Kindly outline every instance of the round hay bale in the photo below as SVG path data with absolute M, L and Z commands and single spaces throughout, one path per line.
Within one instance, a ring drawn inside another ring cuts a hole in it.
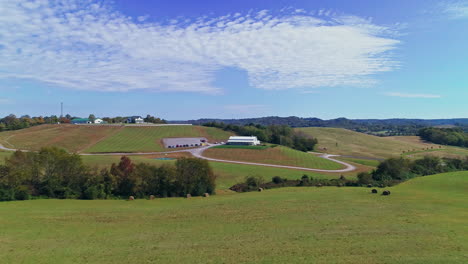
M 191 198 L 192 197 L 191 194 L 187 194 L 186 197 L 187 198 Z
M 376 189 L 372 189 L 371 193 L 372 192 L 374 194 L 378 193 L 378 190 Z
M 205 193 L 204 192 L 203 197 L 209 197 L 211 195 L 209 193 Z
M 131 201 L 135 200 L 134 196 L 129 196 L 128 200 Z
M 261 192 L 264 190 L 264 189 L 260 187 L 259 189 L 258 187 L 258 191 Z
M 374 187 L 371 185 L 373 184 L 368 184 L 367 187 L 368 188 Z
M 383 191 L 382 195 L 386 196 L 390 195 L 390 191 L 386 190 L 384 191 Z
M 155 198 L 155 196 L 154 195 L 150 195 L 149 198 L 150 200 L 154 200 Z

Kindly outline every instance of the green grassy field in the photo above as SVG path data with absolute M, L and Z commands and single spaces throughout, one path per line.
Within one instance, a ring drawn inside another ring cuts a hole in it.
M 418 157 L 422 157 L 427 154 L 431 155 L 434 151 L 429 148 L 437 149 L 440 156 L 459 157 L 468 156 L 468 149 L 448 146 L 443 146 L 440 150 L 438 145 L 421 141 L 419 137 L 414 136 L 388 137 L 379 137 L 356 132 L 344 129 L 338 128 L 308 127 L 309 128 L 298 128 L 295 130 L 303 132 L 317 138 L 319 142 L 317 148 L 318 151 L 334 154 L 355 156 L 358 157 L 366 157 L 383 158 L 396 157 L 400 156 L 403 152 L 414 151 L 419 153 Z M 426 150 L 428 148 L 431 150 Z
M 211 141 L 226 141 L 232 133 L 215 128 L 198 126 L 172 126 L 150 127 L 133 127 L 126 127 L 115 134 L 110 136 L 85 150 L 85 152 L 142 152 L 163 151 L 167 151 L 162 144 L 162 139 L 172 137 L 204 137 Z
M 218 195 L 207 198 L 175 198 L 127 201 L 118 200 L 96 201 L 60 200 L 37 200 L 0 203 L 0 240 L 0 253 L 3 263 L 218 263 L 435 263 L 466 263 L 468 259 L 468 171 L 417 178 L 390 189 L 392 193 L 389 197 L 371 194 L 369 188 L 306 187 L 288 188 L 241 194 Z
M 251 162 L 271 164 L 294 166 L 300 167 L 332 170 L 344 168 L 341 164 L 324 159 L 311 154 L 295 150 L 281 146 L 276 146 L 278 147 L 263 149 L 222 149 L 212 148 L 205 151 L 203 155 L 207 157 L 219 159 Z

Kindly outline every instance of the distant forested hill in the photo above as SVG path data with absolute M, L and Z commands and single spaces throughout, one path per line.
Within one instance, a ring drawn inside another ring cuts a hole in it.
M 211 122 L 222 122 L 226 124 L 238 125 L 257 124 L 266 126 L 271 125 L 287 125 L 293 127 L 329 127 L 344 128 L 360 132 L 382 136 L 407 135 L 416 135 L 421 128 L 428 127 L 459 127 L 468 132 L 468 118 L 450 119 L 354 119 L 340 118 L 327 120 L 323 120 L 318 118 L 303 118 L 294 116 L 286 117 L 271 116 L 269 117 L 239 119 L 203 119 L 183 121 L 170 121 L 170 123 L 191 123 L 197 125 L 202 125 Z

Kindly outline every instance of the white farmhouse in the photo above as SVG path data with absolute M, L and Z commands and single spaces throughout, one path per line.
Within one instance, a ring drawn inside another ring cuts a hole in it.
M 254 145 L 252 146 L 258 145 L 261 143 L 257 138 L 256 136 L 231 136 L 227 142 L 226 144 L 229 145 Z

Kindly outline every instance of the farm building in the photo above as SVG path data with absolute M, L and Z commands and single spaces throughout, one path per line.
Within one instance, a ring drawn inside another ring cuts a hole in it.
M 227 142 L 226 144 L 229 145 L 258 145 L 261 143 L 257 138 L 256 136 L 231 136 Z
M 144 119 L 140 116 L 131 116 L 133 117 L 128 117 L 126 122 L 128 123 L 132 123 L 139 124 L 144 123 Z
M 77 119 L 72 119 L 71 122 L 73 124 L 92 124 L 92 121 L 90 119 L 86 118 L 75 118 Z
M 101 124 L 106 123 L 106 122 L 99 118 L 95 119 L 94 122 L 91 120 L 87 118 L 78 118 L 71 120 L 71 123 L 74 124 Z

